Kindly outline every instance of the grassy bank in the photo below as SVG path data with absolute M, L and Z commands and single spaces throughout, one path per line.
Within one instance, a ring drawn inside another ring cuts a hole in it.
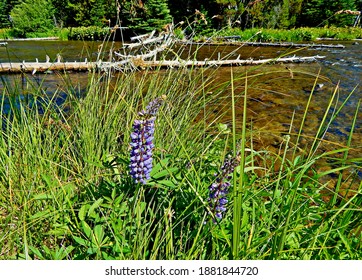
M 336 100 L 337 90 L 333 94 L 325 114 L 308 148 L 301 150 L 298 144 L 303 135 L 303 128 L 313 96 L 313 89 L 297 134 L 286 134 L 277 153 L 253 149 L 253 129 L 247 124 L 248 78 L 253 72 L 234 77 L 222 85 L 215 85 L 214 80 L 216 70 L 194 70 L 144 72 L 121 75 L 115 82 L 110 75 L 91 75 L 86 94 L 79 96 L 76 88 L 64 76 L 64 83 L 53 96 L 47 98 L 43 88 L 28 81 L 28 88 L 33 88 L 33 98 L 19 99 L 20 88 L 2 81 L 6 86 L 2 94 L 2 131 L 0 138 L 0 259 L 361 259 L 362 232 L 361 225 L 362 186 L 357 174 L 362 158 L 350 158 L 348 154 L 357 116 L 358 104 L 348 139 L 338 150 L 320 151 L 319 146 L 330 123 L 338 116 L 339 108 L 329 110 Z M 134 151 L 135 120 L 154 119 L 153 166 L 149 180 L 144 184 L 135 182 L 129 172 L 130 158 L 130 150 Z M 224 95 L 232 97 L 232 118 L 230 126 L 218 122 L 223 113 L 211 115 L 213 105 L 220 104 Z M 157 113 L 149 117 L 146 105 L 162 96 L 166 96 Z M 322 182 L 332 173 L 338 178 L 326 197 L 326 184 Z M 243 100 L 243 119 L 235 119 L 235 102 Z M 317 162 L 324 159 L 330 164 L 324 172 L 317 173 Z M 60 88 L 68 93 L 66 101 L 59 106 L 54 100 L 61 95 Z M 234 89 L 234 80 L 242 81 L 243 86 Z M 347 178 L 343 176 L 343 170 L 349 170 L 351 175 Z M 6 105 L 11 108 L 11 113 L 3 111 Z M 294 116 L 290 116 L 290 128 L 294 122 Z
M 70 31 L 67 29 L 53 29 L 55 30 L 50 30 L 46 32 L 39 32 L 27 33 L 25 37 L 28 38 L 40 38 L 53 37 L 57 37 L 61 40 L 68 40 L 69 35 Z M 0 40 L 13 39 L 20 38 L 18 37 L 23 37 L 25 36 L 20 36 L 12 29 L 9 28 L 5 29 L 0 29 Z
M 240 41 L 249 41 L 252 37 L 251 41 L 272 42 L 289 42 L 314 41 L 320 38 L 327 38 L 339 40 L 345 40 L 362 39 L 362 28 L 355 28 L 326 27 L 322 28 L 299 28 L 287 30 L 277 29 L 248 29 L 244 30 L 237 28 L 221 30 L 222 31 L 212 31 L 202 35 L 195 34 L 194 40 L 205 40 L 211 37 L 215 40 L 225 36 L 240 36 Z M 88 41 L 97 40 L 103 40 L 106 36 L 111 35 L 109 28 L 91 26 L 89 27 L 76 27 L 50 30 L 46 33 L 30 33 L 26 35 L 27 38 L 48 37 L 58 37 L 62 40 L 84 40 Z M 0 29 L 0 39 L 7 39 L 16 38 L 17 34 L 11 29 Z M 183 37 L 182 29 L 176 29 L 175 31 L 178 37 Z
M 362 28 L 355 28 L 325 27 L 323 28 L 299 28 L 286 30 L 278 29 L 251 29 L 243 30 L 236 28 L 223 30 L 219 32 L 210 34 L 208 34 L 214 38 L 229 36 L 240 36 L 240 41 L 246 41 L 251 39 L 252 41 L 271 42 L 291 42 L 310 41 L 314 41 L 318 38 L 329 38 L 339 40 L 345 40 L 362 39 Z M 207 34 L 205 37 L 209 37 Z
M 106 36 L 110 35 L 110 29 L 106 27 L 89 26 L 91 27 L 74 27 L 58 29 L 50 30 L 46 32 L 39 32 L 27 33 L 25 37 L 28 38 L 36 38 L 53 37 L 57 37 L 61 40 L 73 40 L 92 41 L 103 40 Z M 0 29 L 0 39 L 12 39 L 20 37 L 13 29 Z

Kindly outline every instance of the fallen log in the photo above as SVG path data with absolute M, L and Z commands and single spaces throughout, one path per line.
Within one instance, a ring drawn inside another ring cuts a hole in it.
M 96 65 L 95 63 L 83 62 L 26 62 L 22 62 L 20 63 L 0 63 L 0 73 L 31 73 L 35 74 L 36 72 L 41 73 L 49 72 L 54 71 L 88 71 L 94 69 Z
M 345 48 L 345 46 L 341 44 L 317 44 L 311 43 L 313 44 L 301 43 L 272 43 L 252 42 L 246 42 L 245 44 L 249 46 L 262 46 L 281 47 L 286 47 L 305 48 L 339 48 L 337 49 L 343 48 L 341 49 Z
M 145 61 L 139 66 L 150 67 L 171 67 L 169 68 L 175 67 L 179 68 L 186 67 L 195 67 L 218 66 L 226 66 L 259 65 L 263 64 L 286 63 L 306 63 L 315 62 L 319 59 L 324 59 L 326 56 L 320 56 L 316 56 L 304 57 L 296 57 L 298 56 L 280 58 L 268 59 L 260 59 L 256 60 L 252 59 L 240 60 L 242 59 L 226 60 L 209 60 L 207 59 L 203 61 L 189 60 L 174 60 L 152 61 Z
M 59 37 L 41 37 L 39 38 L 20 38 L 6 39 L 3 41 L 9 41 L 7 42 L 16 41 L 40 41 L 55 40 L 59 40 Z
M 222 66 L 260 65 L 261 64 L 286 63 L 308 63 L 317 61 L 326 57 L 324 56 L 318 56 L 300 57 L 296 56 L 270 59 L 263 59 L 257 60 L 251 59 L 241 60 L 243 59 L 225 60 L 210 60 L 206 59 L 202 61 L 192 60 L 184 60 L 180 59 L 176 60 L 159 60 L 148 61 L 141 59 L 136 59 L 132 58 L 117 62 L 104 62 L 100 61 L 96 62 L 52 62 L 32 62 L 12 63 L 0 63 L 0 73 L 48 73 L 54 71 L 89 71 L 95 69 L 102 71 L 110 71 L 108 70 L 122 71 L 151 68 L 160 68 L 158 67 L 168 68 L 205 67 Z
M 149 38 L 144 40 L 137 43 L 132 43 L 128 44 L 128 43 L 123 44 L 123 48 L 127 49 L 131 49 L 140 47 L 145 46 L 149 44 L 152 44 L 161 42 L 165 41 L 170 37 L 165 35 L 167 34 L 164 34 L 154 38 Z
M 156 31 L 157 30 L 154 30 L 150 33 L 144 34 L 136 36 L 130 38 L 132 42 L 133 41 L 145 41 L 143 40 L 152 38 Z
M 115 51 L 114 50 L 114 55 L 118 57 L 120 59 L 132 59 L 130 58 L 139 59 L 143 59 L 155 57 L 157 54 L 163 51 L 169 46 L 171 45 L 172 41 L 172 39 L 170 38 L 166 40 L 165 43 L 154 49 L 145 54 L 133 55 L 124 55 L 119 52 Z

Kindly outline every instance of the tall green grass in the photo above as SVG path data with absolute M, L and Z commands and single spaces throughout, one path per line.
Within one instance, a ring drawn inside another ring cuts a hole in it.
M 292 134 L 296 116 L 290 116 L 290 128 L 280 146 L 278 153 L 253 148 L 253 129 L 247 117 L 249 81 L 252 69 L 220 85 L 215 84 L 216 69 L 185 69 L 181 70 L 159 70 L 120 74 L 114 77 L 114 73 L 90 74 L 88 86 L 84 94 L 78 95 L 79 90 L 65 76 L 62 88 L 67 94 L 67 100 L 58 106 L 55 100 L 61 93 L 60 87 L 50 98 L 41 86 L 28 81 L 28 86 L 33 89 L 31 97 L 20 99 L 21 89 L 3 80 L 0 145 L 0 258 L 5 259 L 361 259 L 361 221 L 362 186 L 357 173 L 361 165 L 361 158 L 352 158 L 348 155 L 360 105 L 356 109 L 349 136 L 343 148 L 322 152 L 319 147 L 332 120 L 338 117 L 339 108 L 330 114 L 329 107 L 336 102 L 338 87 L 332 95 L 329 106 L 309 146 L 301 150 L 298 142 L 303 136 L 303 120 L 298 135 Z M 128 173 L 130 132 L 138 111 L 142 110 L 149 102 L 162 95 L 168 96 L 156 119 L 154 163 L 150 181 L 145 185 L 135 184 Z M 228 154 L 241 155 L 240 166 L 234 171 L 229 197 L 228 211 L 223 219 L 213 224 L 208 208 L 208 188 L 215 179 L 214 175 Z M 231 94 L 233 115 L 230 128 L 220 123 L 223 112 L 213 113 L 212 108 L 221 103 L 225 95 Z M 338 180 L 331 193 L 324 193 L 327 186 L 322 179 L 330 174 L 337 174 Z M 330 161 L 330 169 L 318 174 L 318 162 L 324 159 Z M 355 182 L 346 195 L 342 194 L 343 185 L 353 177 Z M 236 102 L 243 102 L 242 120 L 236 117 Z M 307 117 L 309 105 L 313 98 L 313 89 L 303 117 Z M 340 175 L 347 169 L 351 171 L 351 178 Z M 9 104 L 11 112 L 4 112 L 5 104 Z M 236 81 L 242 84 L 235 88 Z

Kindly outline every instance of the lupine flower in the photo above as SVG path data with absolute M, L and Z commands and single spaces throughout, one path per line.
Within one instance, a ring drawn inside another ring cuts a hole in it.
M 157 113 L 165 98 L 165 96 L 157 98 L 149 103 L 145 110 L 138 112 L 139 118 L 134 121 L 133 126 L 133 130 L 130 137 L 131 137 L 130 146 L 131 146 L 130 159 L 130 174 L 134 179 L 136 183 L 140 183 L 144 184 L 150 179 L 150 175 L 152 168 L 152 153 L 154 146 L 153 142 L 154 136 L 154 126 Z
M 240 163 L 240 159 L 238 155 L 235 157 L 228 155 L 225 159 L 223 164 L 221 167 L 220 172 L 215 174 L 216 179 L 214 183 L 209 186 L 209 196 L 208 200 L 211 213 L 214 215 L 214 224 L 217 220 L 221 220 L 223 217 L 223 212 L 227 211 L 226 207 L 227 201 L 228 203 L 227 196 L 231 183 L 230 185 L 231 174 L 234 170 Z

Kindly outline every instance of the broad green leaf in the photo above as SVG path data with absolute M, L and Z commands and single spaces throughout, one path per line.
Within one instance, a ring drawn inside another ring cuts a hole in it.
M 95 209 L 99 207 L 103 202 L 103 200 L 104 199 L 100 198 L 99 199 L 95 201 L 89 209 L 88 212 L 88 216 L 91 216 L 89 217 L 93 216 Z
M 160 161 L 154 166 L 153 167 L 151 172 L 151 176 L 152 178 L 153 174 L 155 174 L 159 172 L 165 165 L 166 167 L 169 160 L 169 158 L 165 158 Z
M 157 173 L 153 173 L 153 176 L 152 174 L 151 172 L 151 177 L 156 180 L 164 177 L 171 174 L 176 173 L 179 169 L 174 167 L 173 168 L 169 168 L 165 170 L 163 170 Z
M 103 228 L 101 225 L 96 225 L 93 230 L 95 240 L 97 245 L 99 245 L 99 246 L 107 242 L 107 238 L 104 239 L 104 234 L 105 236 Z
M 84 205 L 83 205 L 79 211 L 78 216 L 81 221 L 84 221 L 86 216 L 87 208 L 88 210 L 89 206 L 88 204 Z
M 74 240 L 79 244 L 83 246 L 88 247 L 89 243 L 90 242 L 82 238 L 75 236 L 73 236 Z
M 90 227 L 85 221 L 81 221 L 81 223 L 83 231 L 88 238 L 91 236 L 92 231 Z
M 171 188 L 175 188 L 176 187 L 175 183 L 170 180 L 160 180 L 156 182 L 158 183 L 158 184 L 166 186 Z
M 55 256 L 54 254 L 56 260 L 62 260 L 66 258 L 75 248 L 76 247 L 70 246 L 69 246 L 65 248 L 63 247 L 62 247 L 57 250 L 56 249 Z

